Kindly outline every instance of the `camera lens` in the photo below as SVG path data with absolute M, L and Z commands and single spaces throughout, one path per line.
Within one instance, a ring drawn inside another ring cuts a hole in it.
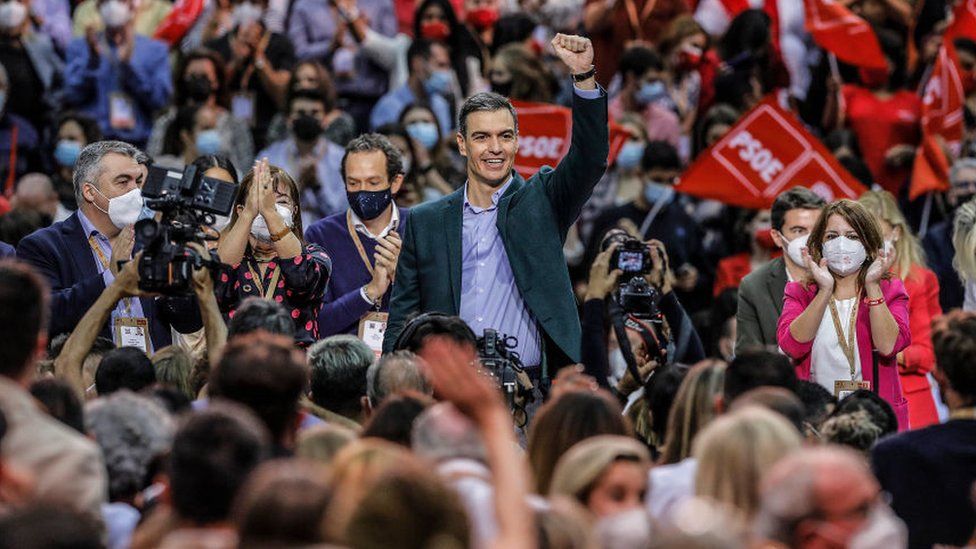
M 151 219 L 144 219 L 137 222 L 134 227 L 134 231 L 137 239 L 139 239 L 143 242 L 148 242 L 154 239 L 158 233 L 158 226 L 155 220 Z

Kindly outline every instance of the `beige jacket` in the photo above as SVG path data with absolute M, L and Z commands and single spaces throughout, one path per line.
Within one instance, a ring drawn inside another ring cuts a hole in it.
M 91 517 L 101 526 L 101 506 L 107 500 L 107 477 L 102 455 L 96 444 L 44 413 L 30 394 L 12 380 L 0 375 L 0 407 L 9 426 L 0 446 L 0 457 L 6 462 L 33 475 L 35 483 L 33 500 L 62 505 Z

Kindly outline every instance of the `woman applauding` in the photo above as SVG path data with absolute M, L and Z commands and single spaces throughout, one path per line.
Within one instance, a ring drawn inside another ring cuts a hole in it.
M 215 289 L 221 310 L 231 318 L 243 299 L 253 296 L 277 301 L 288 309 L 294 321 L 296 342 L 305 347 L 318 339 L 317 317 L 331 270 L 331 261 L 321 248 L 304 242 L 301 216 L 300 193 L 294 180 L 284 171 L 268 164 L 266 159 L 260 162 L 243 178 L 230 224 L 223 234 L 217 251 L 223 263 L 231 265 L 231 270 L 220 275 Z
M 862 387 L 875 391 L 893 407 L 901 430 L 908 429 L 907 403 L 902 393 L 895 357 L 910 344 L 908 297 L 902 282 L 889 273 L 894 254 L 885 254 L 879 221 L 861 205 L 849 200 L 838 200 L 826 208 L 811 233 L 802 255 L 811 275 L 809 280 L 788 283 L 785 290 L 784 305 L 777 332 L 780 348 L 795 361 L 798 377 L 817 382 L 840 398 Z

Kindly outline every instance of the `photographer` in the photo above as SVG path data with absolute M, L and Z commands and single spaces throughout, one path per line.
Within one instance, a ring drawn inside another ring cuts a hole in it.
M 295 324 L 295 338 L 298 345 L 307 346 L 319 338 L 317 317 L 331 271 L 331 260 L 318 245 L 304 243 L 298 185 L 281 168 L 270 166 L 265 159 L 243 178 L 229 228 L 224 231 L 217 251 L 222 262 L 231 265 L 231 272 L 222 274 L 217 282 L 216 293 L 220 307 L 231 319 L 242 301 L 250 295 L 280 302 L 288 309 Z
M 589 282 L 582 309 L 583 338 L 581 353 L 586 370 L 603 388 L 610 388 L 610 378 L 620 379 L 617 389 L 626 394 L 643 385 L 650 363 L 663 359 L 670 363 L 695 363 L 705 358 L 704 348 L 688 316 L 672 290 L 674 277 L 670 269 L 668 256 L 662 243 L 653 239 L 645 244 L 651 264 L 648 274 L 643 277 L 660 298 L 650 297 L 652 312 L 658 312 L 663 320 L 660 329 L 653 329 L 654 322 L 648 322 L 643 313 L 636 315 L 618 302 L 623 271 L 610 262 L 627 239 L 635 240 L 619 228 L 608 233 L 591 268 Z M 621 316 L 626 328 L 628 342 L 618 341 L 618 345 L 629 345 L 635 362 L 633 366 L 643 378 L 637 381 L 624 374 L 631 369 L 623 364 L 611 371 L 607 345 L 608 337 L 607 326 L 613 324 L 614 316 Z M 655 345 L 667 352 L 663 357 L 653 349 Z M 616 297 L 608 302 L 607 297 L 616 291 Z

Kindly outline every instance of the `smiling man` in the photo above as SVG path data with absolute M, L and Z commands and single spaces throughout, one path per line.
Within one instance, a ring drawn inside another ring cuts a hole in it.
M 518 120 L 509 100 L 494 93 L 475 93 L 460 109 L 456 139 L 460 152 L 467 160 L 467 180 L 460 190 L 435 202 L 416 206 L 404 234 L 383 349 L 390 352 L 405 320 L 414 313 L 438 311 L 463 318 L 480 338 L 486 328 L 517 339 L 516 349 L 532 378 L 538 379 L 568 363 L 579 361 L 580 325 L 562 248 L 567 232 L 605 170 L 608 151 L 607 109 L 606 94 L 596 84 L 592 62 L 594 53 L 589 39 L 557 34 L 552 43 L 556 53 L 569 68 L 575 81 L 572 145 L 556 170 L 546 167 L 526 181 L 512 170 L 518 149 Z

